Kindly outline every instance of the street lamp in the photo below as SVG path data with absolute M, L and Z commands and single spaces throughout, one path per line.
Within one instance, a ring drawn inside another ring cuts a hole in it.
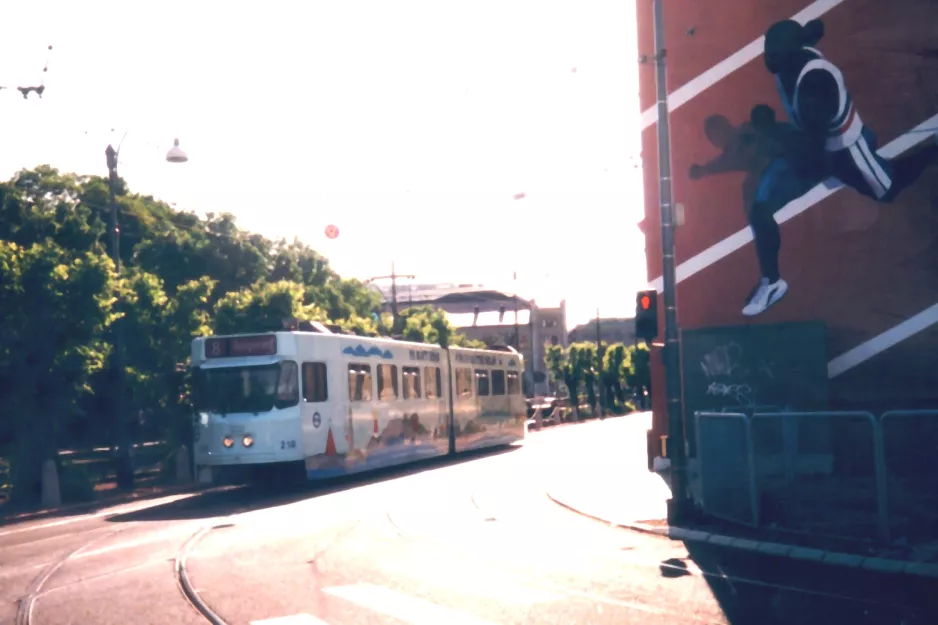
M 173 147 L 167 152 L 166 159 L 168 162 L 175 163 L 184 163 L 188 161 L 188 156 L 179 146 L 179 139 L 175 139 Z
M 134 471 L 129 428 L 124 411 L 125 377 L 124 362 L 124 338 L 123 317 L 116 319 L 114 330 L 114 387 L 116 391 L 113 409 L 118 443 L 118 457 L 116 474 L 118 487 L 123 490 L 132 490 L 134 485 Z M 110 143 L 105 151 L 107 165 L 109 173 L 108 185 L 109 189 L 109 208 L 110 252 L 119 277 L 121 271 L 119 218 L 116 197 L 116 188 L 118 180 L 117 166 L 120 149 L 123 142 L 123 137 L 116 151 Z M 179 140 L 175 139 L 173 147 L 166 153 L 166 161 L 173 163 L 183 163 L 188 161 L 188 156 L 179 146 Z
M 686 459 L 685 454 L 681 378 L 679 370 L 680 358 L 680 343 L 677 322 L 675 250 L 674 241 L 674 208 L 672 195 L 668 95 L 666 76 L 666 51 L 664 37 L 663 10 L 663 0 L 652 0 L 653 4 L 657 100 L 657 136 L 662 247 L 662 262 L 665 338 L 663 357 L 665 369 L 669 443 L 668 448 L 670 461 L 672 498 L 668 501 L 668 519 L 671 524 L 680 523 L 686 511 L 687 503 Z

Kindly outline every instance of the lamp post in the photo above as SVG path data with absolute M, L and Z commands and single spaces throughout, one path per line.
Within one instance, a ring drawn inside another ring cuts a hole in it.
M 113 421 L 115 426 L 118 449 L 117 468 L 116 472 L 118 488 L 127 491 L 134 488 L 134 471 L 131 438 L 124 406 L 124 397 L 126 390 L 124 358 L 125 353 L 123 317 L 119 317 L 114 323 L 114 351 L 113 368 L 115 392 L 113 410 Z M 118 179 L 117 167 L 120 150 L 124 138 L 115 150 L 109 143 L 105 151 L 108 170 L 110 247 L 111 255 L 119 277 L 121 271 L 119 216 L 116 190 Z M 173 163 L 183 163 L 188 161 L 188 156 L 179 146 L 179 140 L 175 139 L 173 147 L 166 153 L 166 161 Z
M 387 276 L 374 276 L 364 281 L 364 284 L 368 284 L 376 280 L 391 279 L 391 302 L 392 316 L 395 327 L 397 323 L 399 315 L 398 299 L 397 294 L 397 278 L 407 278 L 411 280 L 416 279 L 416 276 L 411 274 L 397 274 L 395 268 L 395 264 L 392 260 L 391 269 L 391 274 Z
M 662 262 L 665 339 L 663 357 L 665 369 L 669 444 L 668 453 L 670 460 L 672 498 L 668 501 L 668 519 L 671 524 L 681 522 L 687 508 L 686 469 L 681 381 L 679 369 L 680 357 L 680 342 L 677 323 L 675 249 L 674 242 L 674 208 L 672 195 L 668 95 L 666 76 L 666 53 L 663 17 L 663 0 L 652 0 L 655 49 L 657 103 L 657 137 L 662 248 Z

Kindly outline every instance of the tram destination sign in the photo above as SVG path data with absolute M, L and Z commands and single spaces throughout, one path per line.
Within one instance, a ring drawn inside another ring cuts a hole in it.
M 238 357 L 269 355 L 277 354 L 277 335 L 256 335 L 254 336 L 224 337 L 214 337 L 206 339 L 205 346 L 205 355 L 207 359 L 215 358 Z

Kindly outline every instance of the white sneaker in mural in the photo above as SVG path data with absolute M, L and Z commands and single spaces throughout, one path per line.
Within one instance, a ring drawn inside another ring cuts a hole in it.
M 764 312 L 770 307 L 782 299 L 787 292 L 788 286 L 784 280 L 781 279 L 771 284 L 767 278 L 762 278 L 760 282 L 750 295 L 746 305 L 742 310 L 742 314 L 746 316 L 755 316 Z

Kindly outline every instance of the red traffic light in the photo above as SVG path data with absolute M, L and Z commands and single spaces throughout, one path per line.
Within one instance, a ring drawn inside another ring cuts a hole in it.
M 651 306 L 651 298 L 647 295 L 642 295 L 640 299 L 640 305 L 643 310 L 649 310 Z

